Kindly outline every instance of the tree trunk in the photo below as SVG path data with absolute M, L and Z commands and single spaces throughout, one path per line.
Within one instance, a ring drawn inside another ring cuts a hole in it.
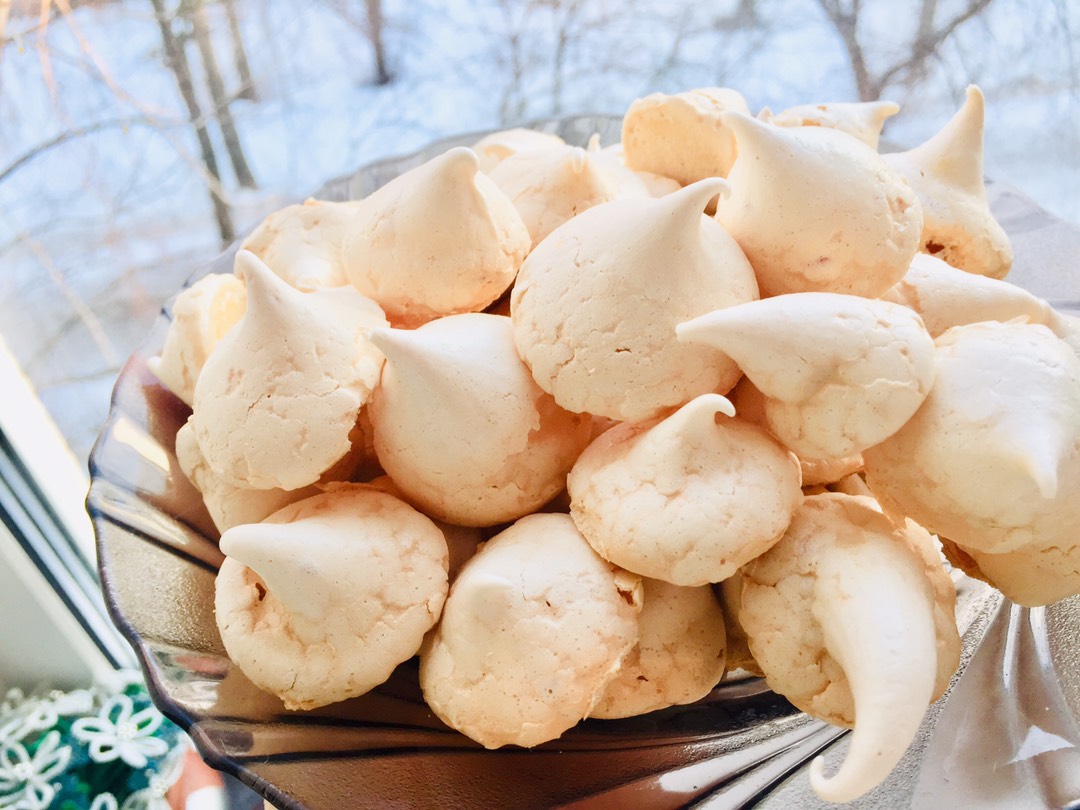
M 216 156 L 194 90 L 189 62 L 172 29 L 171 20 L 166 11 L 163 0 L 150 0 L 158 23 L 167 63 L 176 81 L 178 89 L 186 107 L 199 144 L 201 158 L 207 173 L 207 187 L 214 209 L 220 237 L 223 243 L 229 243 L 236 237 L 229 207 L 223 196 Z
M 380 86 L 390 84 L 391 78 L 387 66 L 384 45 L 384 20 L 382 12 L 382 0 L 365 0 L 370 38 L 373 49 L 376 75 L 375 83 Z
M 227 17 L 230 32 L 234 64 L 240 85 L 237 97 L 256 102 L 258 98 L 257 90 L 253 79 L 242 36 L 234 0 L 223 0 L 223 4 Z
M 214 114 L 220 125 L 227 153 L 239 185 L 246 188 L 255 188 L 257 184 L 247 162 L 236 128 L 214 50 L 205 8 L 205 0 L 186 0 L 180 5 L 190 13 L 190 20 L 195 39 L 200 53 L 208 88 L 214 105 Z

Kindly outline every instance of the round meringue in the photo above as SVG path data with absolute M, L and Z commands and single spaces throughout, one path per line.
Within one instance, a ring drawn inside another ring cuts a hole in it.
M 791 450 L 812 459 L 837 459 L 857 454 L 893 434 L 916 412 L 934 382 L 934 344 L 917 314 L 907 307 L 889 302 L 831 293 L 792 293 L 720 310 L 677 325 L 679 341 L 704 342 L 731 356 L 764 397 L 764 410 L 770 431 Z
M 377 382 L 384 357 L 365 337 L 369 328 L 387 325 L 379 306 L 349 287 L 303 293 L 288 285 L 248 251 L 239 252 L 236 261 L 237 271 L 247 284 L 248 307 L 239 324 L 224 337 L 206 363 L 195 388 L 192 428 L 208 465 L 224 482 L 238 487 L 296 489 L 315 482 L 330 467 L 349 452 L 359 412 Z
M 625 657 L 615 679 L 608 684 L 588 716 L 603 719 L 634 716 L 676 705 L 691 703 L 707 695 L 719 682 L 725 671 L 725 624 L 719 601 L 710 586 L 684 587 L 653 579 L 642 579 L 643 603 L 638 619 L 639 641 Z
M 532 243 L 527 229 L 509 198 L 480 170 L 476 153 L 459 146 L 394 179 L 362 201 L 343 248 L 344 265 L 350 282 L 362 293 L 379 302 L 394 325 L 413 327 L 443 315 L 480 310 L 497 299 L 512 283 Z
M 873 149 L 877 150 L 882 129 L 887 119 L 900 111 L 899 105 L 886 101 L 847 103 L 840 102 L 800 105 L 785 110 L 778 114 L 768 116 L 768 121 L 774 125 L 787 127 L 818 126 L 839 130 L 853 136 Z
M 388 359 L 370 406 L 376 454 L 387 473 L 408 499 L 433 517 L 465 526 L 486 526 L 512 520 L 540 507 L 563 488 L 568 470 L 589 439 L 591 422 L 587 416 L 568 413 L 538 387 L 514 350 L 511 322 L 505 316 L 473 313 L 445 317 L 412 331 L 383 329 L 373 331 L 370 338 Z
M 905 152 L 887 154 L 883 158 L 902 175 L 919 197 L 924 217 L 920 249 L 968 272 L 1001 279 L 1010 271 L 1013 258 L 1012 249 L 1008 237 L 989 209 L 983 173 L 984 97 L 979 87 L 972 85 L 967 88 L 965 103 L 945 127 L 923 144 Z
M 579 530 L 601 556 L 630 571 L 685 587 L 722 581 L 779 540 L 802 500 L 799 461 L 761 428 L 733 417 L 732 403 L 716 393 L 699 396 L 667 418 L 657 421 L 620 424 L 604 433 L 583 452 L 567 478 L 572 516 Z
M 557 227 L 586 209 L 622 196 L 648 196 L 644 183 L 626 168 L 597 157 L 598 147 L 590 150 L 563 145 L 543 149 L 522 151 L 504 158 L 491 172 L 490 178 L 511 200 L 529 231 L 533 245 L 537 244 Z
M 213 349 L 229 329 L 241 319 L 246 305 L 246 291 L 242 281 L 231 274 L 208 274 L 178 294 L 171 309 L 171 319 L 160 354 L 147 360 L 148 369 L 168 388 L 190 407 L 193 402 L 196 381 Z
M 685 185 L 710 177 L 726 177 L 736 157 L 736 144 L 731 132 L 722 120 L 721 113 L 732 110 L 749 115 L 749 109 L 743 96 L 734 90 L 726 88 L 704 88 L 672 95 L 655 93 L 633 101 L 623 120 L 622 140 L 626 163 L 632 169 L 669 177 Z
M 326 287 L 337 287 L 349 284 L 343 265 L 341 250 L 357 214 L 359 202 L 333 202 L 308 199 L 302 204 L 292 205 L 272 213 L 242 242 L 241 249 L 251 251 L 282 279 L 299 290 L 310 291 Z
M 864 452 L 866 482 L 889 513 L 906 516 L 969 551 L 998 555 L 1027 548 L 1073 549 L 1077 543 L 1075 529 L 1080 520 L 1080 396 L 1080 358 L 1045 326 L 1022 323 L 985 322 L 952 328 L 937 340 L 937 378 L 929 395 L 915 415 L 893 436 Z M 1073 570 L 1074 587 L 1080 590 L 1080 576 Z
M 215 604 L 217 624 L 228 655 L 255 685 L 280 697 L 288 709 L 309 709 L 364 694 L 388 678 L 396 666 L 416 654 L 427 631 L 437 622 L 447 593 L 447 548 L 441 532 L 428 518 L 393 496 L 362 485 L 350 485 L 291 504 L 259 524 L 236 526 L 223 534 L 220 545 L 226 557 L 217 578 Z
M 472 146 L 472 150 L 476 153 L 481 171 L 488 174 L 501 162 L 507 158 L 520 152 L 546 149 L 565 145 L 565 141 L 557 135 L 524 128 L 513 128 L 486 135 Z
M 637 618 L 642 602 L 640 578 L 613 567 L 596 555 L 576 530 L 569 516 L 558 514 L 529 514 L 487 542 L 462 570 L 451 589 L 440 623 L 421 650 L 420 684 L 429 707 L 441 720 L 489 749 L 511 744 L 528 747 L 556 738 L 588 714 L 639 637 Z
M 719 199 L 715 217 L 739 243 L 755 270 L 762 297 L 804 291 L 825 291 L 872 297 L 879 296 L 903 276 L 919 247 L 923 221 L 918 198 L 904 180 L 873 149 L 846 133 L 822 127 L 778 128 L 740 113 L 722 113 L 723 124 L 734 133 L 740 154 L 728 174 L 732 193 Z
M 740 375 L 734 363 L 710 347 L 684 345 L 673 339 L 675 324 L 708 311 L 755 299 L 758 295 L 752 269 L 739 248 L 722 227 L 701 213 L 709 200 L 726 188 L 723 179 L 705 180 L 659 199 L 626 198 L 595 206 L 572 219 L 536 247 L 526 260 L 510 297 L 515 344 L 538 384 L 566 409 L 626 420 L 651 418 L 704 392 L 730 390 Z
M 1029 322 L 1049 325 L 1057 333 L 1058 316 L 1047 302 L 1008 282 L 960 270 L 929 254 L 921 253 L 915 256 L 905 276 L 880 297 L 909 307 L 919 313 L 929 333 L 936 338 L 952 327 L 985 321 L 1005 321 L 1021 317 Z

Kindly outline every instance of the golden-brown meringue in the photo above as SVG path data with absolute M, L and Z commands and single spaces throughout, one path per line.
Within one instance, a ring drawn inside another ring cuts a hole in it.
M 236 258 L 237 270 L 247 285 L 248 307 L 239 324 L 222 339 L 207 362 L 195 388 L 192 426 L 200 448 L 210 468 L 224 481 L 236 487 L 292 490 L 312 483 L 350 450 L 359 412 L 377 382 L 384 357 L 366 338 L 367 329 L 387 324 L 380 307 L 349 287 L 303 293 L 288 285 L 249 252 L 241 251 Z
M 511 202 L 487 176 L 480 172 L 476 153 L 459 146 L 394 179 L 362 201 L 342 252 L 349 281 L 362 293 L 379 302 L 394 325 L 415 326 L 444 315 L 481 310 L 500 296 L 511 284 L 531 244 L 528 231 Z
M 965 103 L 945 127 L 923 144 L 905 152 L 888 154 L 885 158 L 910 184 L 921 202 L 924 218 L 920 249 L 966 271 L 995 278 L 1003 278 L 1012 266 L 1012 250 L 1008 237 L 989 209 L 983 175 L 984 97 L 979 87 L 972 85 L 967 88 Z
M 732 111 L 750 114 L 745 99 L 737 91 L 726 88 L 704 88 L 672 95 L 655 93 L 632 102 L 624 118 L 622 140 L 627 165 L 631 168 L 672 178 L 685 185 L 710 177 L 726 177 L 735 159 L 736 145 L 731 133 L 721 118 L 721 112 Z
M 188 406 L 192 406 L 196 381 L 210 353 L 227 331 L 240 320 L 246 306 L 246 292 L 243 282 L 232 274 L 208 274 L 177 295 L 171 310 L 171 319 L 160 354 L 149 359 L 147 364 L 152 373 Z
M 699 396 L 664 420 L 621 424 L 605 432 L 584 451 L 567 478 L 572 515 L 580 531 L 601 556 L 633 572 L 685 586 L 701 585 L 729 578 L 738 567 L 761 554 L 780 538 L 802 500 L 798 460 L 762 429 L 734 417 L 732 403 L 716 393 Z
M 710 347 L 685 345 L 673 339 L 675 324 L 699 314 L 757 298 L 752 269 L 725 229 L 701 213 L 709 200 L 726 188 L 723 179 L 705 180 L 662 198 L 625 198 L 591 208 L 571 220 L 536 247 L 525 262 L 510 299 L 516 347 L 538 383 L 564 408 L 628 421 L 649 418 L 705 392 L 730 390 L 740 375 L 734 363 Z
M 441 621 L 421 650 L 420 683 L 428 706 L 445 722 L 490 749 L 510 744 L 530 747 L 555 738 L 586 716 L 619 670 L 620 663 L 639 638 L 637 618 L 642 602 L 640 577 L 613 567 L 596 555 L 576 530 L 567 514 L 536 514 L 525 517 L 487 542 L 460 572 L 448 597 Z
M 872 297 L 880 295 L 902 277 L 919 247 L 923 220 L 918 198 L 900 176 L 873 149 L 846 133 L 822 127 L 779 128 L 738 113 L 722 113 L 723 124 L 734 133 L 740 154 L 728 175 L 732 193 L 719 199 L 715 217 L 739 241 L 756 273 L 762 297 L 794 292 L 825 291 Z
M 273 514 L 264 523 L 236 526 L 221 537 L 221 550 L 227 555 L 216 582 L 215 615 L 228 654 L 254 684 L 281 697 L 288 709 L 308 709 L 363 694 L 387 679 L 397 665 L 413 656 L 438 618 L 447 593 L 447 550 L 442 534 L 430 520 L 399 499 L 363 485 L 349 485 L 294 503 Z
M 812 459 L 836 459 L 854 455 L 890 436 L 912 416 L 927 395 L 934 380 L 934 344 L 917 314 L 907 307 L 889 302 L 831 293 L 795 293 L 752 302 L 706 314 L 676 327 L 680 341 L 703 341 L 731 356 L 764 397 L 764 411 L 770 430 L 788 449 Z
M 899 105 L 886 101 L 847 103 L 840 102 L 800 105 L 785 110 L 768 118 L 769 122 L 775 125 L 788 127 L 805 126 L 817 126 L 836 129 L 851 135 L 876 150 L 885 121 L 899 111 Z
M 309 199 L 302 204 L 292 205 L 272 213 L 243 241 L 241 248 L 255 254 L 273 271 L 291 285 L 303 291 L 348 285 L 349 281 L 343 268 L 342 247 L 358 210 L 358 202 L 334 202 Z
M 589 439 L 591 423 L 587 416 L 565 412 L 537 386 L 514 350 L 511 322 L 505 316 L 471 313 L 441 318 L 415 330 L 375 330 L 370 338 L 385 354 L 388 360 L 370 407 L 376 453 L 385 470 L 409 500 L 433 516 L 452 523 L 473 526 L 492 525 L 514 519 L 538 508 L 563 488 L 567 471 Z

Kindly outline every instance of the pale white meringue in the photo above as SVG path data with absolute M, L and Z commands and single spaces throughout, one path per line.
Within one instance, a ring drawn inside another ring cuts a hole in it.
M 882 129 L 887 119 L 900 111 L 899 105 L 886 101 L 849 103 L 839 102 L 799 105 L 770 116 L 767 120 L 774 125 L 787 127 L 802 126 L 817 126 L 840 130 L 857 138 L 873 149 L 877 150 Z
M 740 375 L 734 363 L 710 347 L 686 345 L 672 339 L 676 323 L 709 311 L 757 298 L 753 271 L 740 249 L 720 225 L 701 213 L 711 198 L 725 190 L 725 181 L 711 178 L 659 199 L 626 198 L 593 207 L 571 220 L 532 250 L 510 295 L 515 344 L 538 384 L 566 409 L 624 420 L 648 419 L 701 393 L 730 390 Z
M 237 271 L 246 282 L 249 306 L 239 324 L 222 339 L 204 367 L 195 390 L 192 424 L 200 449 L 210 468 L 225 482 L 238 487 L 295 489 L 315 482 L 330 467 L 349 452 L 359 412 L 376 385 L 384 356 L 366 339 L 367 330 L 387 323 L 377 304 L 348 287 L 303 293 L 288 285 L 247 250 L 237 254 Z
M 567 472 L 589 439 L 591 422 L 588 416 L 569 413 L 538 387 L 514 350 L 511 321 L 504 316 L 469 312 L 439 319 L 414 330 L 374 329 L 370 339 L 388 358 L 370 407 L 376 453 L 384 469 L 409 500 L 434 517 L 466 526 L 484 526 L 512 520 L 540 507 L 563 488 Z
M 481 310 L 498 298 L 512 283 L 532 243 L 527 229 L 509 198 L 480 170 L 476 153 L 459 146 L 395 178 L 362 201 L 343 248 L 343 259 L 349 281 L 362 293 L 378 302 L 394 325 L 415 326 L 444 315 Z

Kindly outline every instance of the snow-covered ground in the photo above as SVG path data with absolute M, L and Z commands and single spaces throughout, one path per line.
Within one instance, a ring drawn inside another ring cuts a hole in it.
M 239 228 L 249 226 L 267 212 L 372 159 L 414 149 L 435 137 L 574 112 L 621 112 L 633 98 L 651 91 L 726 84 L 744 92 L 753 108 L 856 98 L 849 56 L 814 0 L 757 0 L 755 19 L 734 24 L 738 2 L 614 0 L 385 0 L 386 45 L 394 82 L 375 87 L 370 45 L 361 27 L 363 4 L 355 0 L 236 0 L 260 100 L 234 102 L 233 112 L 259 189 L 240 192 L 227 168 L 224 180 Z M 148 0 L 120 0 L 55 18 L 45 31 L 30 31 L 37 19 L 12 18 L 6 35 L 25 32 L 0 52 L 0 329 L 79 456 L 85 457 L 102 420 L 115 374 L 171 292 L 220 248 L 191 130 L 172 76 L 163 63 L 158 29 Z M 1080 8 L 1067 0 L 995 0 L 986 11 L 957 29 L 914 84 L 891 84 L 884 95 L 905 107 L 885 130 L 890 143 L 913 144 L 936 130 L 957 106 L 969 81 L 979 83 L 987 93 L 986 173 L 1021 187 L 1055 214 L 1080 220 L 1080 69 L 1077 55 Z M 908 4 L 865 0 L 860 32 L 873 73 L 908 58 L 916 22 Z M 223 8 L 209 6 L 228 83 L 234 87 Z M 58 137 L 62 142 L 5 173 L 23 156 Z M 940 0 L 938 14 L 943 20 L 965 3 Z

